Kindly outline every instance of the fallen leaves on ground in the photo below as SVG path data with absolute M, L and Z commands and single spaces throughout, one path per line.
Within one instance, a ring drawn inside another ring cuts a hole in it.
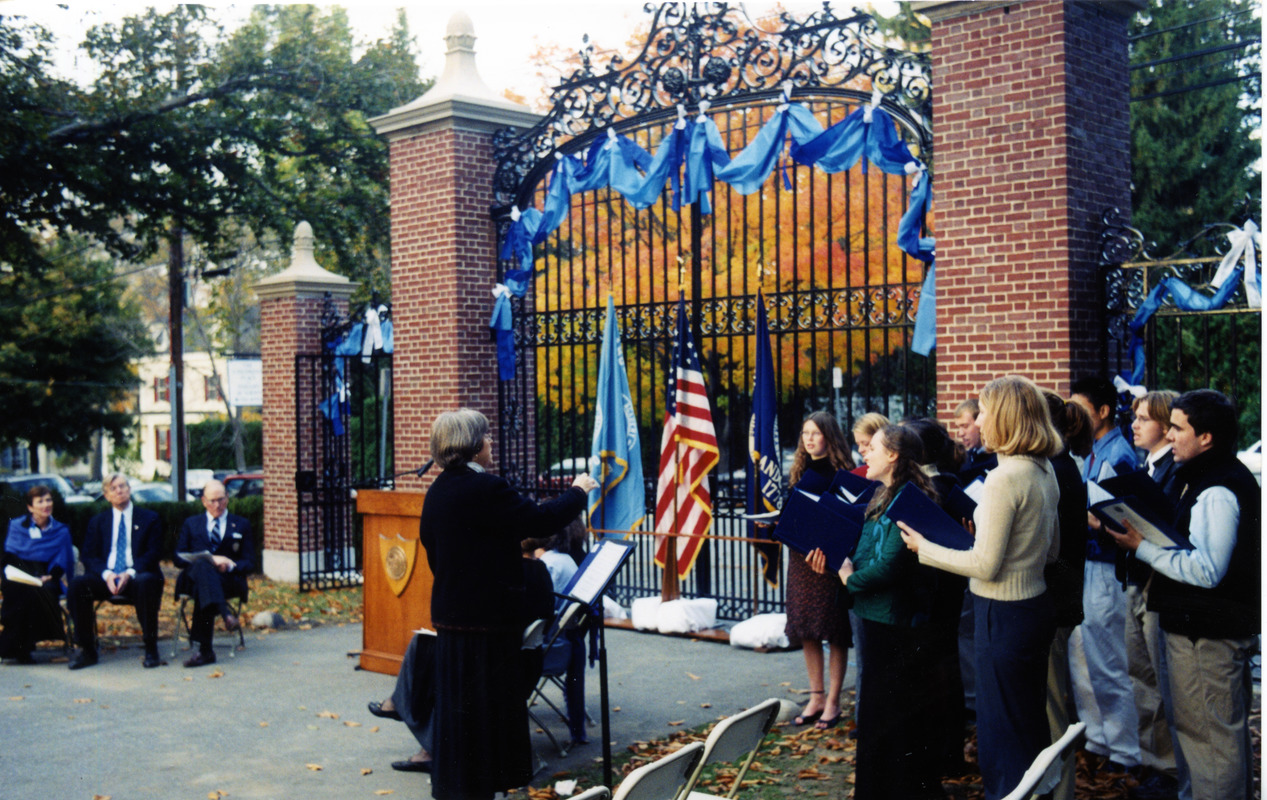
M 373 773 L 373 770 L 370 768 L 361 768 L 360 773 L 363 776 L 367 776 Z
M 361 727 L 362 723 L 351 721 L 344 721 L 342 725 L 349 727 Z
M 94 702 L 92 698 L 76 698 L 72 701 L 77 704 L 85 704 Z
M 304 765 L 311 771 L 320 771 L 324 768 L 322 766 L 314 763 L 308 763 Z
M 224 676 L 224 672 L 217 668 L 212 672 L 208 676 L 209 679 L 217 679 Z
M 317 713 L 315 717 L 321 718 L 325 718 L 335 720 L 339 720 L 339 714 L 328 710 L 324 710 Z

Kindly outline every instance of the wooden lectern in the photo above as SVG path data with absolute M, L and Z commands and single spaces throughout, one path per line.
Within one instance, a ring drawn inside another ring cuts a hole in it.
M 363 542 L 364 608 L 363 641 L 360 663 L 362 669 L 396 676 L 413 632 L 420 627 L 431 628 L 430 601 L 433 581 L 424 550 L 419 541 L 419 527 L 424 492 L 361 490 L 357 496 L 357 511 L 363 516 Z

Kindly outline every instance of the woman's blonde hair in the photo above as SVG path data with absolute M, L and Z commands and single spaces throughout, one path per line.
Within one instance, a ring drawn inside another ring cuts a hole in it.
M 444 412 L 439 415 L 433 424 L 431 438 L 431 456 L 440 467 L 444 469 L 472 461 L 483 447 L 485 437 L 490 431 L 489 421 L 481 412 L 468 408 L 461 408 L 455 411 Z
M 873 437 L 880 430 L 890 424 L 889 420 L 882 414 L 875 412 L 870 412 L 863 415 L 856 420 L 851 428 L 851 432 L 854 436 L 856 445 L 857 439 L 859 432 L 868 437 Z
M 1040 389 L 1029 379 L 1021 376 L 1011 375 L 993 379 L 981 391 L 981 403 L 987 412 L 981 431 L 982 441 L 989 450 L 1002 455 L 1022 455 L 1049 457 L 1058 454 L 1063 447 L 1062 437 L 1053 424 L 1047 403 Z

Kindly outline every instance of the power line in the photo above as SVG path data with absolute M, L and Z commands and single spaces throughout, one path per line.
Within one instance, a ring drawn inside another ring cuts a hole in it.
M 128 277 L 144 271 L 167 266 L 164 262 L 140 267 L 127 271 L 84 283 L 62 288 L 32 297 L 26 298 L 19 302 L 0 306 L 0 312 L 23 307 L 31 303 L 79 291 L 98 285 Z

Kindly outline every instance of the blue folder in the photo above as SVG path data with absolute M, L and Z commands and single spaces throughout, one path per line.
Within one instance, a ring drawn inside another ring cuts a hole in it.
M 837 571 L 845 559 L 851 555 L 860 537 L 865 515 L 865 504 L 857 505 L 848 503 L 842 498 L 829 491 L 816 495 L 801 489 L 797 486 L 791 493 L 784 507 L 778 524 L 773 533 L 774 537 L 796 550 L 806 554 L 817 548 L 824 552 L 828 570 Z
M 847 470 L 841 470 L 837 473 L 828 490 L 847 502 L 864 505 L 869 502 L 880 484 Z
M 933 543 L 957 550 L 971 550 L 975 539 L 962 525 L 943 510 L 914 484 L 908 482 L 900 491 L 886 513 L 889 518 L 904 523 Z

